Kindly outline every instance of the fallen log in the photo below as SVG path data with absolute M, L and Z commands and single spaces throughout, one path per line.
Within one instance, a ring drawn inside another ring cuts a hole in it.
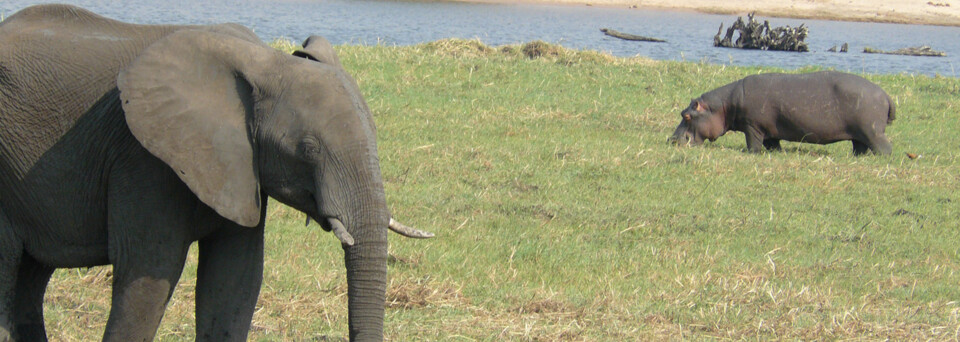
M 946 53 L 945 52 L 933 50 L 930 46 L 920 46 L 916 47 L 912 47 L 897 49 L 898 50 L 887 51 L 876 49 L 869 47 L 864 47 L 863 53 L 887 54 L 894 55 L 920 56 L 937 57 L 945 57 Z
M 601 28 L 600 31 L 609 36 L 621 39 L 633 41 L 656 42 L 667 42 L 664 40 L 656 38 L 624 33 L 611 29 L 605 28 Z

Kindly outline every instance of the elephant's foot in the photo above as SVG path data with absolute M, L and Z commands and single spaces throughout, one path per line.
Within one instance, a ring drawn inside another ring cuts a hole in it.
M 126 281 L 115 279 L 113 288 L 112 305 L 107 325 L 104 334 L 103 341 L 153 341 L 167 303 L 168 297 L 176 283 L 165 279 L 156 279 L 145 275 L 132 280 Z

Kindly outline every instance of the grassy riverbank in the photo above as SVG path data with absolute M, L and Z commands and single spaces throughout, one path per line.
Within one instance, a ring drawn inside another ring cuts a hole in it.
M 541 58 L 528 59 L 520 47 L 496 50 L 474 42 L 444 41 L 412 47 L 337 47 L 345 67 L 355 75 L 375 116 L 388 201 L 396 218 L 439 235 L 431 240 L 411 240 L 392 235 L 386 334 L 393 341 L 555 340 L 750 339 L 956 339 L 960 328 L 960 154 L 957 79 L 906 75 L 865 75 L 888 91 L 898 104 L 897 120 L 887 129 L 894 155 L 853 158 L 849 142 L 825 146 L 785 143 L 782 153 L 746 154 L 742 134 L 733 133 L 699 148 L 679 148 L 665 144 L 691 97 L 746 75 L 777 70 L 615 58 L 591 52 L 573 52 L 540 45 Z M 333 235 L 303 225 L 303 215 L 273 203 L 269 213 L 265 280 L 250 340 L 294 341 L 343 336 L 346 331 L 346 291 L 342 253 Z M 57 271 L 47 295 L 48 332 L 52 338 L 70 341 L 96 340 L 102 332 L 109 306 L 109 268 Z M 192 340 L 196 255 L 194 251 L 159 332 L 161 341 Z

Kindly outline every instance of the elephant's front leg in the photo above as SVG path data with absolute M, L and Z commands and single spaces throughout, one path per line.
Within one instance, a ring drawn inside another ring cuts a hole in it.
M 197 201 L 188 188 L 177 180 L 175 175 L 161 162 L 151 157 L 147 157 L 128 164 L 133 169 L 121 169 L 111 175 L 110 184 L 107 195 L 108 215 L 107 227 L 109 260 L 113 267 L 112 303 L 103 341 L 149 341 L 153 340 L 167 304 L 181 275 L 186 256 L 198 227 L 194 214 L 198 209 Z
M 108 255 L 113 266 L 113 292 L 109 318 L 103 337 L 103 341 L 152 341 L 156 334 L 168 302 L 180 278 L 190 245 L 194 241 L 203 225 L 201 218 L 208 210 L 168 166 L 136 144 L 130 152 L 115 164 L 107 182 L 107 233 Z
M 21 260 L 16 282 L 14 308 L 16 329 L 19 341 L 47 341 L 43 317 L 43 299 L 46 287 L 54 270 L 53 268 L 44 266 L 28 255 L 24 255 Z
M 247 336 L 262 282 L 263 258 L 263 223 L 253 228 L 242 227 L 228 221 L 225 226 L 210 236 L 199 241 L 199 255 L 198 276 L 196 290 L 196 319 L 197 341 L 245 341 Z
M 23 243 L 18 240 L 13 230 L 13 227 L 7 219 L 2 210 L 0 210 L 0 342 L 4 342 L 13 341 L 16 333 L 14 319 L 14 307 L 15 289 L 17 273 L 19 268 L 23 251 Z
M 127 257 L 121 257 L 117 260 L 111 260 L 114 265 L 114 278 L 112 292 L 112 303 L 103 341 L 153 341 L 167 304 L 179 279 L 189 245 L 177 246 L 169 246 L 170 250 L 159 250 L 149 247 L 149 242 L 131 242 L 130 249 L 142 249 Z

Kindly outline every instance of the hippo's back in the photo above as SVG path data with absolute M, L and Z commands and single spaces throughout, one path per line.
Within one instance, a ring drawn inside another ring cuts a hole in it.
M 895 107 L 887 93 L 877 85 L 862 77 L 851 74 L 833 71 L 822 71 L 813 73 L 799 74 L 790 74 L 774 73 L 749 76 L 743 79 L 744 105 L 748 107 L 753 106 L 756 111 L 778 110 L 781 115 L 827 120 L 838 119 L 845 121 L 868 121 L 881 120 L 887 124 L 895 118 Z

